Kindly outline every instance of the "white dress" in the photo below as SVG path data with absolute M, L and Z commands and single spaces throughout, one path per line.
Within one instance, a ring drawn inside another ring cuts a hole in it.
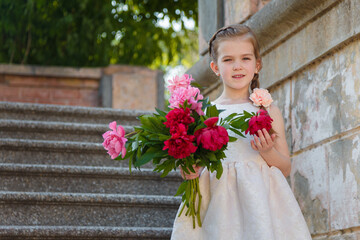
M 206 168 L 202 171 L 199 181 L 202 196 L 201 213 L 202 227 L 193 228 L 191 217 L 185 216 L 186 208 L 180 217 L 175 218 L 171 239 L 176 240 L 297 240 L 312 239 L 298 204 L 286 179 L 280 170 L 275 167 L 269 167 L 259 153 L 251 148 L 250 141 L 254 137 L 247 134 L 245 139 L 241 137 L 235 142 L 229 143 L 226 152 L 226 157 L 223 161 L 223 173 L 220 179 L 216 179 L 216 172 L 210 173 Z M 221 105 L 217 104 L 218 109 L 227 109 L 219 115 L 223 118 L 234 112 L 240 113 L 244 110 L 251 112 L 255 112 L 259 109 L 250 103 L 241 103 L 243 104 Z M 177 214 L 178 215 L 182 205 L 181 205 Z

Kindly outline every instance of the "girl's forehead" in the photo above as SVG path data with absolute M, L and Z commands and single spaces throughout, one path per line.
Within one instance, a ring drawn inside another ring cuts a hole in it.
M 253 44 L 249 39 L 241 37 L 233 37 L 235 38 L 226 39 L 225 41 L 225 39 L 220 42 L 219 41 L 218 49 L 218 53 L 220 57 L 220 55 L 237 54 L 243 54 L 241 55 L 250 54 L 254 54 L 254 48 Z

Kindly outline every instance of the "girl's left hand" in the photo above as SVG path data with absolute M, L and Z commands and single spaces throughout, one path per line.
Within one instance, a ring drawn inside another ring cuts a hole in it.
M 276 134 L 272 134 L 271 137 L 268 132 L 264 127 L 262 130 L 258 130 L 258 134 L 259 136 L 258 138 L 255 134 L 254 136 L 254 140 L 251 140 L 251 145 L 254 150 L 261 152 L 266 152 L 270 150 L 274 147 L 275 143 L 274 141 L 276 137 Z

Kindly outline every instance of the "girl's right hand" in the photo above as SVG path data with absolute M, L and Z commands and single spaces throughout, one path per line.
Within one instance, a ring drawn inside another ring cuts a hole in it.
M 192 167 L 194 168 L 195 172 L 196 173 L 194 173 L 188 169 L 188 172 L 189 170 L 190 174 L 185 173 L 182 168 L 180 165 L 180 171 L 181 175 L 183 178 L 184 179 L 189 180 L 194 179 L 200 176 L 200 172 L 201 172 L 203 168 L 199 166 L 193 165 Z

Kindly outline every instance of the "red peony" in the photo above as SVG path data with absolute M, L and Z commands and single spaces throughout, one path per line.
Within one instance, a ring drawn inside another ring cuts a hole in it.
M 209 150 L 214 151 L 215 151 L 222 148 L 222 147 L 228 143 L 229 139 L 228 133 L 226 129 L 224 127 L 220 126 L 216 126 L 217 120 L 218 122 L 218 117 L 213 117 L 204 121 L 204 122 L 207 127 L 207 128 L 200 129 L 195 132 L 195 136 L 198 145 L 202 144 L 202 147 Z
M 271 123 L 273 120 L 270 116 L 266 110 L 260 109 L 255 116 L 251 117 L 251 118 L 249 121 L 249 127 L 245 132 L 246 135 L 249 131 L 251 135 L 258 135 L 257 131 L 262 129 L 264 128 L 268 131 L 272 128 Z
M 185 110 L 181 108 L 179 109 L 176 108 L 172 110 L 168 112 L 168 113 L 166 116 L 167 121 L 163 123 L 167 126 L 166 127 L 170 128 L 170 132 L 174 131 L 173 129 L 177 128 L 179 124 L 182 124 L 186 126 L 186 131 L 188 125 L 194 122 L 194 118 L 190 116 L 190 110 L 191 109 L 187 108 Z
M 169 155 L 174 157 L 175 158 L 180 159 L 188 157 L 191 153 L 194 153 L 197 149 L 196 145 L 195 147 L 193 143 L 193 142 L 195 138 L 193 135 L 187 135 L 186 126 L 183 124 L 179 124 L 177 128 L 174 128 L 172 133 L 172 137 L 164 142 L 165 145 L 163 149 L 164 150 L 168 149 L 168 153 Z

